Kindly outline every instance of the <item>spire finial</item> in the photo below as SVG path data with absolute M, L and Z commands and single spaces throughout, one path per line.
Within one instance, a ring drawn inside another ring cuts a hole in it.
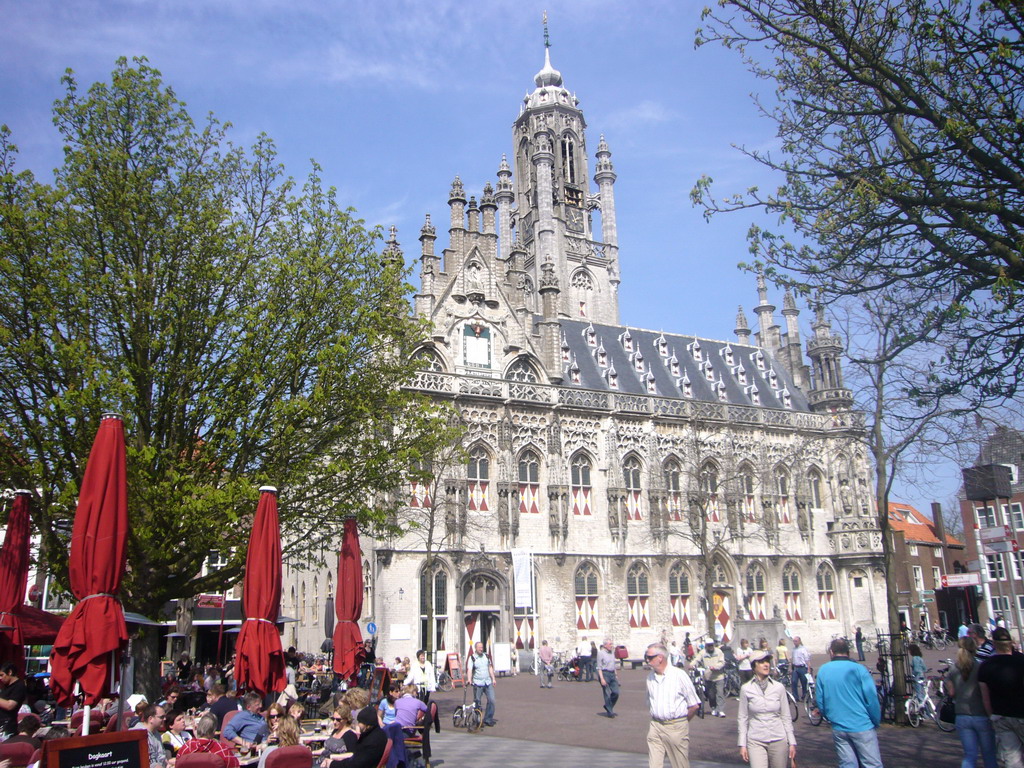
M 544 44 L 545 48 L 550 48 L 550 42 L 548 24 L 548 19 L 547 12 L 545 9 L 542 14 L 542 19 L 544 34 Z

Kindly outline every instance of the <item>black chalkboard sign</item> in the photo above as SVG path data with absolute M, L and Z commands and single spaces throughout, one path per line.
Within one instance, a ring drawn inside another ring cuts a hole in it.
M 62 739 L 44 742 L 45 751 L 43 759 L 46 768 L 149 768 L 147 737 L 148 732 L 144 730 L 125 731 Z

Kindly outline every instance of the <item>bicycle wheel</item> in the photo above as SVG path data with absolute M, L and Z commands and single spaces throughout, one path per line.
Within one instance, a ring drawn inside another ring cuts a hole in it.
M 910 726 L 917 728 L 922 721 L 920 706 L 917 700 L 913 698 L 907 699 L 906 710 Z
M 464 723 L 464 709 L 462 705 L 454 710 L 453 717 L 453 725 L 455 728 L 459 728 L 463 727 Z
M 791 696 L 787 696 L 789 703 L 789 707 L 792 721 L 794 722 L 798 721 L 800 709 L 799 706 L 795 700 Z
M 483 725 L 483 712 L 478 708 L 473 706 L 466 715 L 466 726 L 468 731 L 472 733 L 480 731 Z
M 933 639 L 933 644 L 935 649 L 939 651 L 945 650 L 947 646 L 947 641 L 943 638 L 936 635 Z
M 819 726 L 823 720 L 823 716 L 821 711 L 818 707 L 813 697 L 809 697 L 805 702 L 806 713 L 809 723 L 813 726 Z
M 940 709 L 933 702 L 929 701 L 929 714 L 935 722 L 939 730 L 946 732 L 951 732 L 955 730 L 955 722 L 946 722 L 940 719 Z
M 437 682 L 437 688 L 444 692 L 450 692 L 453 688 L 453 682 L 451 676 L 445 672 L 441 672 L 438 677 Z
M 697 709 L 697 717 L 704 720 L 705 714 L 705 708 L 703 699 L 701 699 Z
M 862 642 L 862 648 L 865 653 L 869 653 L 874 650 L 874 646 L 873 642 L 868 639 L 864 639 Z

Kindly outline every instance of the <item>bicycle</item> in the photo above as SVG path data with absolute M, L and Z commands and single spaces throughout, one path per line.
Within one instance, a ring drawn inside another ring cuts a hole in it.
M 738 669 L 735 663 L 727 663 L 723 683 L 723 696 L 727 698 L 738 698 L 739 692 L 741 685 L 741 681 Z
M 816 697 L 815 693 L 816 683 L 809 669 L 808 674 L 808 694 L 805 703 L 805 708 L 808 720 L 812 726 L 818 726 L 827 719 L 816 703 Z
M 939 710 L 931 696 L 932 683 L 936 682 L 937 678 L 926 680 L 922 678 L 908 678 L 908 685 L 912 685 L 915 692 L 908 697 L 905 706 L 909 723 L 913 727 L 919 727 L 923 718 L 927 717 L 933 719 L 939 729 L 945 732 L 952 732 L 955 728 L 955 724 L 942 721 L 939 716 Z M 916 691 L 920 686 L 920 692 Z
M 453 690 L 454 685 L 450 674 L 445 671 L 438 672 L 436 684 L 437 689 L 443 692 L 448 692 Z
M 707 699 L 707 695 L 702 670 L 694 667 L 689 670 L 689 672 L 692 682 L 699 701 L 697 712 L 697 717 L 703 719 L 705 715 L 705 707 L 704 703 Z
M 453 726 L 456 728 L 466 727 L 468 732 L 473 733 L 480 731 L 483 726 L 483 711 L 476 705 L 475 701 L 467 701 L 468 687 L 464 691 L 464 699 L 462 705 L 456 708 L 453 714 Z

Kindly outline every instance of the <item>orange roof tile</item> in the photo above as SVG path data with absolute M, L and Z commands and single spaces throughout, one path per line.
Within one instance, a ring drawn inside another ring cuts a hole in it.
M 889 523 L 892 529 L 903 532 L 907 543 L 915 543 L 936 545 L 940 544 L 933 522 L 913 507 L 909 505 L 897 502 L 889 502 Z M 946 539 L 947 545 L 964 547 L 964 543 L 947 534 Z

